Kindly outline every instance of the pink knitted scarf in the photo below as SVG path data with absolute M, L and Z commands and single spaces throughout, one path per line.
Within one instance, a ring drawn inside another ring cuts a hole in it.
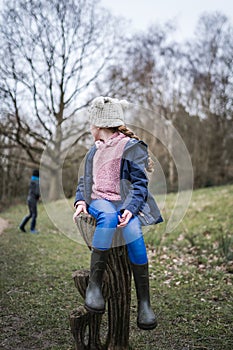
M 106 142 L 96 141 L 97 150 L 94 157 L 93 162 L 93 176 L 92 199 L 100 199 L 102 198 L 114 201 L 121 199 L 120 194 L 120 170 L 121 160 L 124 148 L 129 139 L 130 138 L 121 133 L 115 132 Z

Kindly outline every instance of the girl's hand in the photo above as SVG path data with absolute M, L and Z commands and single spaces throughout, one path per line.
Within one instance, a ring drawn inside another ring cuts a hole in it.
M 118 216 L 119 224 L 116 226 L 120 228 L 122 227 L 125 227 L 128 223 L 131 218 L 132 218 L 133 214 L 128 210 L 124 210 L 123 214 L 120 216 Z
M 75 220 L 78 215 L 83 212 L 84 214 L 89 215 L 86 208 L 86 204 L 87 203 L 83 202 L 77 205 L 75 213 L 74 212 L 73 219 L 73 220 L 75 224 Z

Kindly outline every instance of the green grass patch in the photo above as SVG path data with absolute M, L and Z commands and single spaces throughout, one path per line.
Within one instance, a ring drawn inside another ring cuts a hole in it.
M 192 349 L 209 350 L 231 350 L 233 342 L 232 322 L 233 308 L 233 234 L 233 186 L 225 186 L 194 191 L 188 212 L 178 227 L 170 233 L 165 230 L 166 223 L 154 227 L 145 234 L 150 264 L 151 303 L 158 315 L 159 325 L 154 331 L 141 331 L 136 326 L 136 306 L 135 291 L 133 286 L 132 296 L 130 342 L 131 349 L 186 350 Z M 5 350 L 14 349 L 20 350 L 42 349 L 65 350 L 74 349 L 74 344 L 69 325 L 69 313 L 84 302 L 74 286 L 71 273 L 76 270 L 89 267 L 90 252 L 84 245 L 74 242 L 58 231 L 48 217 L 41 203 L 39 207 L 38 226 L 41 234 L 35 235 L 19 232 L 17 226 L 27 211 L 26 205 L 17 205 L 2 213 L 2 217 L 8 220 L 10 227 L 0 236 L 1 244 L 1 312 L 2 326 L 0 348 Z M 168 218 L 175 201 L 175 195 L 171 194 L 167 196 L 163 217 Z M 72 220 L 71 216 L 67 218 L 67 222 Z

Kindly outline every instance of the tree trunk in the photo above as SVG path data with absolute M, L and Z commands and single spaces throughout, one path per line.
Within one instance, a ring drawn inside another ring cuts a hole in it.
M 174 117 L 170 117 L 172 118 L 168 121 L 167 122 L 167 131 L 166 129 L 167 135 L 167 148 L 169 153 L 168 156 L 168 165 L 169 189 L 172 191 L 174 191 L 175 187 L 175 166 L 173 157 L 174 151 L 173 146 L 174 148 L 174 134 L 173 136 L 174 131 L 173 127 Z
M 99 315 L 89 312 L 82 307 L 80 307 L 72 312 L 70 316 L 70 320 L 71 330 L 75 340 L 76 350 L 96 349 L 107 350 L 125 350 L 129 348 L 129 329 L 130 313 L 131 291 L 131 271 L 126 248 L 120 230 L 115 233 L 115 237 L 109 257 L 106 271 L 103 283 L 103 294 L 106 301 L 107 310 L 104 315 Z M 77 224 L 89 248 L 94 228 L 90 223 L 91 220 L 94 225 L 94 220 L 83 216 L 77 220 Z M 89 275 L 89 271 L 85 270 L 77 271 L 73 274 L 75 285 L 84 299 L 85 293 L 88 283 Z
M 51 170 L 53 171 L 49 171 L 50 176 L 49 183 L 50 183 L 48 197 L 49 201 L 52 201 L 60 199 L 61 197 L 62 190 L 61 185 L 60 170 L 55 171 Z

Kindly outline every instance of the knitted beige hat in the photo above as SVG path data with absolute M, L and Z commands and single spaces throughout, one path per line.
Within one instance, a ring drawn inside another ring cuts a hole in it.
M 90 124 L 94 125 L 98 127 L 107 127 L 105 128 L 116 127 L 121 125 L 125 125 L 124 110 L 128 108 L 131 105 L 125 100 L 120 100 L 113 98 L 100 96 L 100 97 L 95 98 L 92 102 L 89 110 L 90 114 L 89 119 Z

